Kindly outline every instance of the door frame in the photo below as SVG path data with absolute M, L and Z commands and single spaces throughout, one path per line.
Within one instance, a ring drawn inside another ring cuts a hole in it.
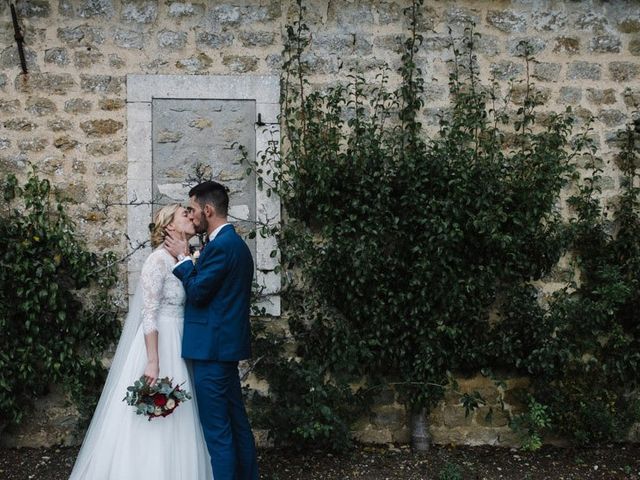
M 133 75 L 127 76 L 127 157 L 128 161 L 127 182 L 127 233 L 134 248 L 149 239 L 148 226 L 152 220 L 152 99 L 187 99 L 248 100 L 255 101 L 256 109 L 255 129 L 256 163 L 267 152 L 279 147 L 280 137 L 278 118 L 280 111 L 280 80 L 278 76 L 244 75 Z M 277 250 L 276 238 L 272 236 L 263 237 L 256 234 L 256 281 L 260 290 L 259 300 L 256 305 L 268 315 L 280 316 L 280 274 L 277 268 L 280 262 L 279 254 L 272 257 L 272 252 Z M 262 174 L 256 171 L 256 222 L 262 225 L 278 225 L 281 221 L 280 200 L 277 196 L 257 187 L 260 183 L 257 177 Z M 144 260 L 150 252 L 150 246 L 136 250 L 129 259 L 127 270 L 130 296 L 134 292 Z M 263 181 L 268 183 L 268 178 L 264 177 Z

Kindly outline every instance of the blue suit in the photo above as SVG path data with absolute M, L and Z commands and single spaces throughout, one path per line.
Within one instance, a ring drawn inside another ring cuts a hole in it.
M 174 275 L 182 281 L 186 294 L 182 357 L 192 360 L 194 383 L 200 418 L 211 459 L 215 480 L 258 480 L 258 472 L 254 440 L 244 407 L 237 366 L 239 361 L 250 357 L 250 301 L 253 276 L 253 260 L 246 244 L 230 224 L 220 230 L 215 238 L 206 245 L 195 266 L 190 260 L 179 264 L 173 270 Z

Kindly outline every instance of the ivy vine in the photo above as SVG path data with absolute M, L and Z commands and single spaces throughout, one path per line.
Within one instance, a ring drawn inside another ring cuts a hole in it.
M 116 264 L 113 254 L 97 254 L 89 251 L 78 235 L 73 220 L 67 213 L 65 200 L 55 197 L 49 181 L 39 177 L 34 169 L 22 184 L 14 175 L 7 176 L 3 183 L 3 195 L 5 203 L 0 211 L 0 253 L 2 261 L 0 272 L 0 405 L 0 424 L 18 424 L 30 414 L 35 403 L 48 393 L 51 385 L 61 385 L 85 415 L 91 413 L 105 377 L 102 357 L 116 339 L 120 326 L 115 308 L 109 293 L 116 280 Z

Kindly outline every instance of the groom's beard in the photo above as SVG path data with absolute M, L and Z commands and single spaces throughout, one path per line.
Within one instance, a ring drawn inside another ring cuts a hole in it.
M 201 234 L 206 233 L 208 230 L 208 222 L 203 212 L 200 217 L 200 221 L 198 225 L 194 224 L 196 232 L 196 233 Z

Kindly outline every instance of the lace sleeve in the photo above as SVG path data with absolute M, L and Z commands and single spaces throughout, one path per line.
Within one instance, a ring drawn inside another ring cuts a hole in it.
M 144 333 L 147 334 L 158 330 L 157 323 L 157 313 L 161 305 L 164 280 L 166 276 L 166 269 L 161 257 L 158 255 L 151 254 L 145 262 L 142 269 L 140 279 L 142 287 L 143 304 L 142 313 L 142 324 Z

